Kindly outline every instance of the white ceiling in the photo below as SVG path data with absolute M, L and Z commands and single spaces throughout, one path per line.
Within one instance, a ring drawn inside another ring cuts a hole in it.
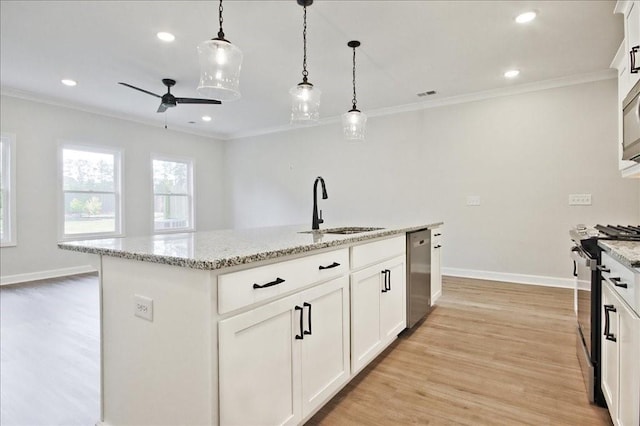
M 174 95 L 182 97 L 202 97 L 195 91 L 200 78 L 196 44 L 216 35 L 218 1 L 1 1 L 0 82 L 4 94 L 28 97 L 163 126 L 166 119 L 170 128 L 227 139 L 289 126 L 289 89 L 301 80 L 302 54 L 302 9 L 294 0 L 278 1 L 258 0 L 250 1 L 230 0 L 224 1 L 224 28 L 226 36 L 245 53 L 240 82 L 242 99 L 220 105 L 180 105 L 164 114 L 157 114 L 158 99 L 116 84 L 120 80 L 159 94 L 166 93 L 161 78 L 177 79 Z M 339 116 L 351 107 L 351 50 L 345 44 L 354 38 L 363 42 L 357 53 L 358 107 L 365 112 L 445 99 L 451 97 L 549 80 L 605 72 L 623 37 L 622 16 L 613 14 L 614 1 L 346 1 L 316 0 L 308 10 L 308 56 L 309 80 L 323 92 L 320 115 L 326 119 Z M 514 16 L 531 9 L 538 11 L 538 19 L 526 25 L 515 24 Z M 156 38 L 157 31 L 169 31 L 177 37 L 174 43 L 165 44 Z M 512 67 L 522 70 L 519 78 L 507 81 L 501 74 Z M 415 94 L 432 89 L 439 93 L 426 101 Z M 74 89 L 61 85 L 62 77 L 79 81 Z M 214 120 L 204 124 L 200 116 L 211 115 Z

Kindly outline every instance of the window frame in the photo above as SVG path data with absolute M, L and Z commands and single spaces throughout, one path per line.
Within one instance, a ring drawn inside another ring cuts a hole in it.
M 2 168 L 2 175 L 0 179 L 2 182 L 0 190 L 6 194 L 5 205 L 2 212 L 5 216 L 2 221 L 5 233 L 9 237 L 4 239 L 0 240 L 0 247 L 10 247 L 17 246 L 17 227 L 16 204 L 16 138 L 15 134 L 1 132 L 0 137 L 3 153 L 2 158 L 5 163 Z M 8 185 L 5 184 L 8 180 Z M 5 199 L 3 194 L 3 200 Z
M 153 234 L 165 234 L 189 232 L 195 232 L 195 183 L 194 179 L 195 171 L 195 160 L 192 158 L 152 153 L 150 163 L 151 185 L 151 229 Z M 188 216 L 189 224 L 187 227 L 162 229 L 156 229 L 155 224 L 155 199 L 156 195 L 187 195 L 189 212 Z M 188 190 L 186 194 L 177 194 L 167 193 L 169 194 L 160 193 L 156 194 L 154 180 L 154 169 L 153 164 L 155 160 L 160 161 L 187 164 L 188 172 Z
M 123 167 L 124 161 L 124 152 L 120 149 L 106 146 L 79 144 L 70 142 L 60 142 L 58 152 L 58 167 L 59 209 L 58 232 L 60 241 L 67 241 L 91 239 L 119 237 L 124 237 L 124 198 L 123 189 L 124 171 Z M 65 234 L 65 192 L 104 194 L 114 194 L 115 202 L 115 230 L 112 232 L 95 232 L 76 234 Z M 64 186 L 64 149 L 102 154 L 114 155 L 114 192 L 102 191 L 65 191 Z

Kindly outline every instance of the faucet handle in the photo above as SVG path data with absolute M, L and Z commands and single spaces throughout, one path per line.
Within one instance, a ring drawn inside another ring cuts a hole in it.
M 318 221 L 319 225 L 320 223 L 324 223 L 324 221 L 322 217 L 322 211 L 320 208 L 319 213 L 319 217 Z

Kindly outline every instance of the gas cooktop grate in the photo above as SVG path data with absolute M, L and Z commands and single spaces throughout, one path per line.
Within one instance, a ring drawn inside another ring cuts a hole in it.
M 596 225 L 595 228 L 602 234 L 607 237 L 611 239 L 624 240 L 640 240 L 640 226 L 636 225 L 629 225 L 625 226 L 617 225 Z

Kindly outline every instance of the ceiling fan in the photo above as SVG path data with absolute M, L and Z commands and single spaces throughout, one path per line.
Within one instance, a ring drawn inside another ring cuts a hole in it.
M 176 85 L 176 81 L 172 79 L 162 79 L 162 82 L 168 89 L 167 93 L 161 96 L 151 92 L 120 81 L 118 84 L 125 86 L 156 97 L 161 99 L 161 103 L 157 111 L 159 113 L 165 112 L 168 108 L 177 106 L 177 104 L 221 104 L 221 101 L 212 99 L 186 98 L 176 97 L 170 92 L 172 86 Z

